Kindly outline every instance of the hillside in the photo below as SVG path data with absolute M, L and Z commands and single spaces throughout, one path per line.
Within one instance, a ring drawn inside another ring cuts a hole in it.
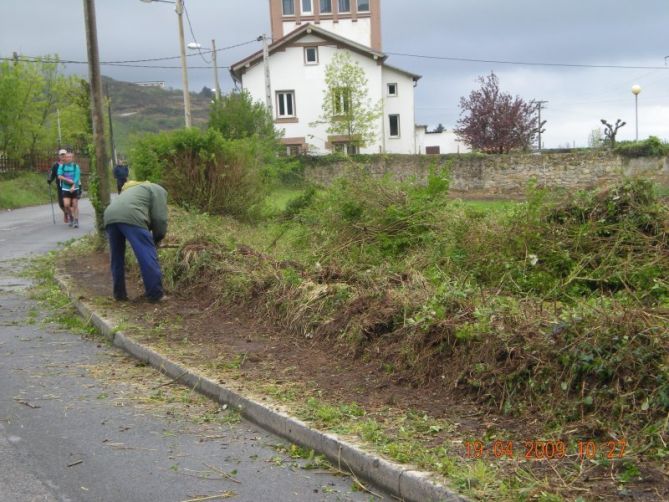
M 112 103 L 112 113 L 114 133 L 117 151 L 123 155 L 127 154 L 133 135 L 141 133 L 162 131 L 184 127 L 183 96 L 181 89 L 164 89 L 156 87 L 142 87 L 133 83 L 115 80 L 108 77 L 103 77 L 103 85 L 111 97 Z M 207 122 L 210 103 L 210 96 L 206 93 L 191 93 L 192 121 L 194 126 L 201 126 Z

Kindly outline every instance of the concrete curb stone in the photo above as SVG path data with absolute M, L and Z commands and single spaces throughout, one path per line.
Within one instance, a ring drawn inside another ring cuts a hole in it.
M 82 316 L 91 322 L 112 344 L 184 385 L 220 403 L 237 408 L 244 417 L 265 429 L 292 442 L 324 454 L 332 463 L 343 471 L 350 471 L 361 478 L 371 482 L 403 500 L 414 502 L 468 502 L 466 498 L 431 480 L 429 473 L 418 471 L 384 459 L 367 452 L 335 435 L 318 431 L 301 421 L 253 400 L 200 375 L 153 350 L 140 344 L 121 332 L 114 329 L 111 323 L 95 312 L 71 289 L 68 276 L 56 273 L 55 278 Z

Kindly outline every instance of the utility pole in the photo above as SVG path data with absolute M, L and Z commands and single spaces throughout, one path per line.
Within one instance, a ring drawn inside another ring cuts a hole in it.
M 108 159 L 104 134 L 104 126 L 102 96 L 102 85 L 100 69 L 95 10 L 94 0 L 83 0 L 85 19 L 88 57 L 91 110 L 93 121 L 93 132 L 95 147 L 95 166 L 97 177 L 97 190 L 98 200 L 92 202 L 95 208 L 97 229 L 100 236 L 104 237 L 103 212 L 110 202 Z
M 111 101 L 111 95 L 109 89 L 109 85 L 106 85 L 107 102 L 109 125 L 110 135 L 111 157 L 112 155 L 113 165 L 117 165 L 118 163 L 117 153 L 116 151 L 113 130 L 112 114 Z
M 220 101 L 221 97 L 221 90 L 219 80 L 217 61 L 217 55 L 216 44 L 214 39 L 212 39 L 212 59 L 214 68 L 215 76 L 215 83 L 216 89 L 215 93 L 217 101 Z
M 542 141 L 541 136 L 543 131 L 543 125 L 546 123 L 541 121 L 541 112 L 543 105 L 548 103 L 549 101 L 541 100 L 535 102 L 537 106 L 538 114 L 538 126 L 537 130 L 538 134 L 538 151 L 541 152 L 542 148 Z
M 182 69 L 182 80 L 184 105 L 185 123 L 186 128 L 191 128 L 191 107 L 188 83 L 187 67 L 185 47 L 183 23 L 183 0 L 176 0 L 176 6 L 175 10 L 178 17 L 179 38 L 180 48 L 180 54 Z
M 269 55 L 269 49 L 268 38 L 264 33 L 261 37 L 263 41 L 263 57 L 265 77 L 266 104 L 271 116 L 273 116 L 273 112 L 271 86 L 270 76 Z
M 61 149 L 62 145 L 61 123 L 60 118 L 60 113 L 58 108 L 56 109 L 57 113 L 57 120 L 58 140 L 58 149 Z

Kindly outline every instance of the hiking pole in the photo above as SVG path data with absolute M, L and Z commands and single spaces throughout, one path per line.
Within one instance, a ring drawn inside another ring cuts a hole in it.
M 51 189 L 51 185 L 49 182 L 49 187 L 48 189 L 50 198 L 50 202 L 52 213 L 53 224 L 55 225 L 56 224 L 54 207 L 53 206 L 53 198 Z

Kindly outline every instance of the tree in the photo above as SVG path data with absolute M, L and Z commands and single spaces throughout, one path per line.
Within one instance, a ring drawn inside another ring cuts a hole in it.
M 461 116 L 454 131 L 461 139 L 473 149 L 489 153 L 506 153 L 513 149 L 525 149 L 529 148 L 542 125 L 537 124 L 534 114 L 536 107 L 534 103 L 526 102 L 518 96 L 514 98 L 509 94 L 500 91 L 498 77 L 492 73 L 486 77 L 478 77 L 481 88 L 470 93 L 469 97 L 460 99 Z
M 58 71 L 58 58 L 54 56 L 48 56 L 34 60 L 0 63 L 0 151 L 15 158 L 21 158 L 47 149 L 52 150 L 58 146 L 58 112 L 61 119 L 61 135 L 63 139 L 63 145 L 73 146 L 75 139 L 80 140 L 85 134 L 85 126 L 88 110 L 79 105 L 81 88 L 79 78 L 62 76 Z
M 601 148 L 603 144 L 602 133 L 601 128 L 596 128 L 591 131 L 588 137 L 588 146 L 595 149 L 597 148 Z
M 611 148 L 615 147 L 616 141 L 616 136 L 619 129 L 626 125 L 626 122 L 621 121 L 621 119 L 617 119 L 615 126 L 609 123 L 604 119 L 600 119 L 601 123 L 605 126 L 605 132 L 604 130 L 606 144 Z
M 213 102 L 210 109 L 209 128 L 218 130 L 226 139 L 241 139 L 255 137 L 275 143 L 281 134 L 275 129 L 272 117 L 265 105 L 259 102 L 254 102 L 247 91 L 240 92 L 232 92 Z
M 206 86 L 203 86 L 203 87 L 199 94 L 204 97 L 209 99 L 213 99 L 215 95 L 214 91 L 210 88 Z
M 326 67 L 325 74 L 326 87 L 323 93 L 322 114 L 318 121 L 309 125 L 313 126 L 320 124 L 327 124 L 327 134 L 345 136 L 348 143 L 355 145 L 356 149 L 373 142 L 376 138 L 377 122 L 381 115 L 381 102 L 373 105 L 368 95 L 368 82 L 363 69 L 358 62 L 354 61 L 349 53 L 345 51 L 338 51 Z

